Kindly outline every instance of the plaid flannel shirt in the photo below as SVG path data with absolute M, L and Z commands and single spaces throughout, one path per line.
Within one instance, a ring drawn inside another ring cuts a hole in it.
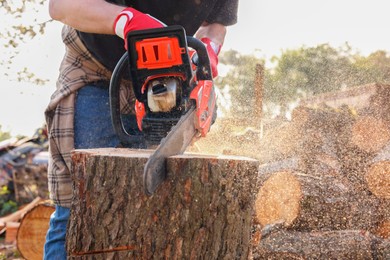
M 73 194 L 72 187 L 71 164 L 71 153 L 74 148 L 74 106 L 77 90 L 86 85 L 96 82 L 104 81 L 109 82 L 112 72 L 108 70 L 95 59 L 83 44 L 79 38 L 75 29 L 65 25 L 62 30 L 62 39 L 65 45 L 66 49 L 64 57 L 60 66 L 59 76 L 56 84 L 56 88 L 45 111 L 45 117 L 49 134 L 49 151 L 50 155 L 48 169 L 48 184 L 50 196 L 54 203 L 61 206 L 70 208 Z M 129 100 L 135 101 L 134 95 L 128 85 L 128 81 L 122 84 L 120 92 L 121 113 L 127 113 L 134 112 L 132 104 Z

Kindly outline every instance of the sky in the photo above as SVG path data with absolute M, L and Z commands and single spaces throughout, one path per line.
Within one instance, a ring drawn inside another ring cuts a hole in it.
M 337 47 L 347 42 L 354 48 L 358 49 L 363 54 L 368 54 L 378 49 L 390 49 L 390 38 L 388 34 L 390 19 L 388 12 L 390 5 L 390 1 L 386 0 L 296 0 L 292 1 L 286 0 L 240 0 L 238 23 L 229 28 L 224 48 L 230 48 L 250 53 L 256 49 L 260 50 L 259 54 L 268 59 L 273 55 L 279 55 L 283 50 L 298 48 L 302 46 L 313 46 L 324 43 Z
M 280 55 L 284 50 L 299 48 L 303 46 L 309 47 L 327 43 L 334 47 L 339 47 L 346 43 L 365 56 L 377 50 L 384 50 L 390 52 L 390 38 L 388 34 L 390 22 L 388 12 L 390 5 L 389 0 L 276 0 L 240 0 L 238 18 L 238 23 L 229 27 L 223 48 L 223 50 L 233 49 L 245 54 L 254 54 L 268 60 L 275 55 Z M 45 86 L 34 86 L 28 83 L 20 83 L 9 79 L 0 68 L 0 123 L 2 131 L 9 131 L 14 135 L 20 134 L 29 136 L 44 123 L 43 112 L 55 87 L 55 81 L 58 73 L 58 69 L 64 50 L 60 37 L 61 26 L 59 22 L 48 23 L 45 36 L 38 36 L 31 40 L 20 49 L 20 53 L 14 61 L 14 68 L 16 72 L 26 66 L 38 76 L 50 80 Z M 39 18 L 44 21 L 50 19 L 45 7 Z M 0 26 L 6 26 L 7 22 L 0 17 Z

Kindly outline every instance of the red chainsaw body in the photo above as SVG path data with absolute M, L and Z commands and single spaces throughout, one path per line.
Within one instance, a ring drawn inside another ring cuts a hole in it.
M 168 30 L 166 35 L 163 34 L 164 29 L 159 29 L 159 32 L 154 37 L 153 34 L 145 33 L 145 39 L 140 32 L 137 39 L 129 42 L 134 46 L 129 50 L 134 50 L 130 59 L 130 64 L 137 66 L 132 70 L 134 79 L 142 77 L 140 83 L 136 86 L 141 98 L 137 98 L 135 108 L 138 127 L 141 131 L 147 130 L 149 127 L 148 119 L 156 117 L 164 118 L 168 115 L 170 121 L 172 117 L 180 118 L 181 114 L 185 113 L 191 103 L 196 106 L 196 118 L 194 123 L 201 136 L 205 137 L 209 130 L 212 122 L 213 110 L 215 109 L 216 97 L 212 79 L 206 80 L 197 80 L 196 73 L 197 66 L 193 64 L 190 57 L 196 51 L 186 45 L 183 46 L 182 34 L 173 33 Z M 175 89 L 175 100 L 169 99 L 170 102 L 175 103 L 169 111 L 165 110 L 159 111 L 158 108 L 153 109 L 154 105 L 153 96 L 160 100 L 164 93 L 164 82 L 168 79 L 176 79 L 175 87 L 180 89 Z M 150 92 L 150 87 L 154 89 L 154 85 L 158 85 L 160 93 L 155 94 Z M 162 122 L 162 124 L 172 124 Z

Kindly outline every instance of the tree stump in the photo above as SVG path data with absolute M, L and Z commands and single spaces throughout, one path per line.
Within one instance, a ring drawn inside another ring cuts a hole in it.
M 255 192 L 257 188 L 258 162 L 252 159 L 232 156 L 208 156 L 192 154 L 170 157 L 167 161 L 167 180 L 161 185 L 153 196 L 149 197 L 143 193 L 142 176 L 144 166 L 151 151 L 147 150 L 136 150 L 108 148 L 104 149 L 76 150 L 72 155 L 73 169 L 74 195 L 67 235 L 67 251 L 70 259 L 230 259 L 247 259 L 249 253 Z

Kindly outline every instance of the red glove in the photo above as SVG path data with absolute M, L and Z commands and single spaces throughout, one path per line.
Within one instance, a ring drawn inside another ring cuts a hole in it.
M 136 9 L 129 7 L 123 10 L 117 17 L 114 23 L 114 30 L 117 35 L 125 40 L 125 49 L 127 49 L 127 35 L 130 31 L 147 29 L 156 28 L 160 28 L 166 26 L 166 25 L 157 19 L 149 15 L 136 10 Z
M 218 75 L 217 64 L 218 66 L 218 55 L 220 51 L 222 46 L 213 42 L 208 38 L 201 38 L 201 40 L 206 46 L 207 51 L 209 56 L 210 62 L 213 78 L 217 77 Z

